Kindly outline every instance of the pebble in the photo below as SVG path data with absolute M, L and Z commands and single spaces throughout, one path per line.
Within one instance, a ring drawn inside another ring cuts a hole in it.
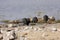
M 39 29 L 35 28 L 34 27 L 34 31 L 37 31 Z
M 29 39 L 25 37 L 25 39 L 23 40 L 27 40 Z
M 57 31 L 57 28 L 52 28 L 53 33 L 55 31 Z
M 25 27 L 24 30 L 28 30 L 29 28 L 30 27 Z
M 28 28 L 33 29 L 32 25 L 31 27 Z
M 8 24 L 8 27 L 12 27 L 14 25 L 12 24 Z
M 42 29 L 40 28 L 38 28 L 38 31 L 42 31 Z
M 45 33 L 44 34 L 43 32 L 42 37 L 47 37 L 49 35 Z

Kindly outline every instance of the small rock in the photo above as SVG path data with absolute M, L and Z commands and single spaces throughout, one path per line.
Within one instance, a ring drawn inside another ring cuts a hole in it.
M 38 28 L 38 31 L 42 31 L 42 29 L 40 28 Z
M 23 40 L 28 40 L 30 39 L 25 37 L 25 39 Z
M 6 31 L 2 29 L 1 28 L 1 33 L 4 33 Z
M 8 27 L 12 27 L 14 25 L 12 24 L 8 24 Z
M 7 31 L 3 33 L 3 39 L 5 40 L 14 39 L 15 37 L 14 31 L 8 31 L 7 33 Z
M 45 33 L 44 33 L 43 32 L 42 37 L 45 37 L 49 35 Z
M 37 31 L 39 29 L 35 28 L 34 27 L 34 31 Z
M 52 28 L 53 33 L 55 31 L 57 31 L 57 28 Z
M 31 27 L 28 28 L 33 29 L 32 25 Z
M 28 30 L 29 28 L 30 27 L 25 27 L 24 30 Z

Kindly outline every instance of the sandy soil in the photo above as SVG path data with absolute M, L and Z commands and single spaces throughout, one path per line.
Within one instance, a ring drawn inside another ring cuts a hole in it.
M 60 40 L 60 23 L 55 23 L 57 24 L 38 24 L 34 26 L 21 26 L 13 28 L 0 28 L 1 30 L 5 31 L 11 29 L 9 30 L 14 30 L 16 34 L 16 36 L 17 38 L 13 40 Z M 0 35 L 4 36 L 5 35 L 1 34 Z M 1 37 L 0 36 L 0 38 L 1 38 Z

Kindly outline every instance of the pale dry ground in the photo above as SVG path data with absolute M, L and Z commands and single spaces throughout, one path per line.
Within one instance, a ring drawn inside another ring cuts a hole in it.
M 17 37 L 18 38 L 14 40 L 60 40 L 60 23 L 56 23 L 58 24 L 42 24 L 38 25 L 40 24 L 33 26 L 21 26 L 14 28 L 0 28 L 5 30 L 8 29 L 15 30 L 15 32 Z

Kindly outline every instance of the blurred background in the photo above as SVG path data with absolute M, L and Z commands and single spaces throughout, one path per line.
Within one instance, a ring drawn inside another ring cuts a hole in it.
M 11 20 L 20 19 L 26 17 L 35 17 L 33 16 L 41 17 L 46 14 L 46 15 L 51 16 L 53 16 L 57 19 L 55 20 L 60 19 L 60 0 L 0 0 L 0 20 L 6 20 L 4 19 Z

